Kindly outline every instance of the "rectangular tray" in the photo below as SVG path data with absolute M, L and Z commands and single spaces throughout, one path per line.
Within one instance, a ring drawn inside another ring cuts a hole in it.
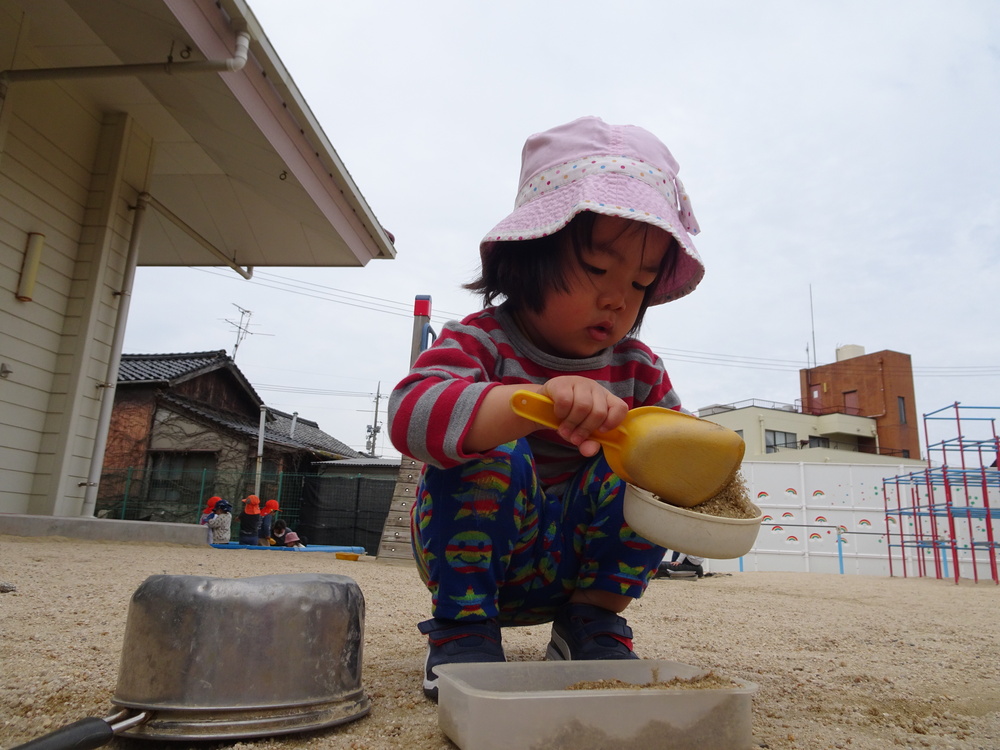
M 751 698 L 758 685 L 732 678 L 737 687 L 722 689 L 672 689 L 662 688 L 566 690 L 568 686 L 585 681 L 616 679 L 638 685 L 680 677 L 687 678 L 705 676 L 707 669 L 665 660 L 628 660 L 620 661 L 591 661 L 448 664 L 435 668 L 439 678 L 439 727 L 462 750 L 585 750 L 619 748 L 630 750 L 738 750 L 752 747 Z

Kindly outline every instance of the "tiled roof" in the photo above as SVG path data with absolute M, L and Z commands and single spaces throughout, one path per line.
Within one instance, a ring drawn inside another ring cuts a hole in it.
M 181 377 L 209 371 L 226 365 L 231 361 L 224 350 L 207 352 L 167 354 L 122 354 L 121 359 L 118 381 L 132 383 L 169 383 Z
M 118 380 L 119 384 L 137 384 L 160 385 L 164 387 L 163 398 L 180 407 L 207 420 L 238 432 L 256 437 L 259 429 L 259 418 L 250 419 L 241 415 L 216 410 L 207 405 L 189 400 L 170 392 L 171 387 L 182 381 L 223 368 L 229 370 L 257 403 L 263 403 L 243 374 L 224 350 L 191 353 L 149 354 L 122 354 Z M 316 422 L 297 418 L 294 437 L 290 433 L 292 415 L 269 408 L 270 417 L 265 428 L 265 440 L 272 443 L 337 457 L 354 458 L 363 455 L 321 430 Z
M 268 423 L 267 429 L 286 436 L 295 441 L 300 442 L 315 448 L 349 458 L 355 458 L 361 456 L 362 454 L 321 430 L 318 423 L 296 417 L 294 435 L 291 434 L 292 415 L 273 409 L 269 411 L 275 419 Z
M 297 423 L 295 436 L 290 438 L 287 428 L 290 421 L 279 418 L 267 422 L 265 426 L 265 441 L 274 445 L 280 445 L 299 450 L 306 450 L 316 453 L 352 458 L 362 455 L 314 426 L 303 432 Z M 253 420 L 241 415 L 215 410 L 205 405 L 165 392 L 160 397 L 174 406 L 227 429 L 256 439 L 259 431 L 259 420 Z

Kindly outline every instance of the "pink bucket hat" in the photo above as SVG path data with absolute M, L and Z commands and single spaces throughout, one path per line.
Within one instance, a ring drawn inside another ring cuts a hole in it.
M 665 230 L 677 240 L 680 248 L 677 266 L 673 274 L 661 280 L 650 303 L 659 304 L 679 298 L 693 291 L 704 275 L 704 266 L 691 238 L 699 229 L 688 197 L 677 175 L 680 167 L 665 145 L 647 130 L 633 125 L 611 125 L 596 117 L 587 116 L 528 137 L 523 148 L 521 175 L 514 211 L 489 232 L 479 245 L 483 259 L 503 242 L 533 239 L 549 235 L 563 228 L 576 214 L 587 211 L 643 221 Z

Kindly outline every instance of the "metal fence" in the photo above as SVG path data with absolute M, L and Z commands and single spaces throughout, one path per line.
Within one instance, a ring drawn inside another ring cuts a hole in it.
M 395 480 L 363 477 L 327 477 L 310 474 L 281 472 L 261 475 L 259 495 L 262 504 L 271 498 L 278 501 L 280 509 L 277 515 L 309 543 L 360 546 L 372 555 L 376 552 L 391 501 Z M 161 471 L 129 467 L 125 469 L 106 471 L 102 474 L 95 515 L 102 518 L 197 524 L 209 498 L 218 496 L 232 503 L 234 517 L 242 510 L 240 500 L 253 493 L 257 480 L 255 472 L 238 472 L 165 470 Z M 234 539 L 238 524 L 234 518 Z

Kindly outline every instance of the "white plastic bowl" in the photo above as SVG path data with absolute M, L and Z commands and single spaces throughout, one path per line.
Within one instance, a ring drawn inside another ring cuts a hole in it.
M 731 559 L 744 555 L 753 547 L 764 515 L 756 505 L 751 504 L 757 515 L 752 519 L 737 519 L 710 515 L 674 506 L 659 500 L 650 492 L 629 484 L 626 490 L 623 509 L 625 519 L 631 528 L 645 538 L 668 549 L 711 559 Z

